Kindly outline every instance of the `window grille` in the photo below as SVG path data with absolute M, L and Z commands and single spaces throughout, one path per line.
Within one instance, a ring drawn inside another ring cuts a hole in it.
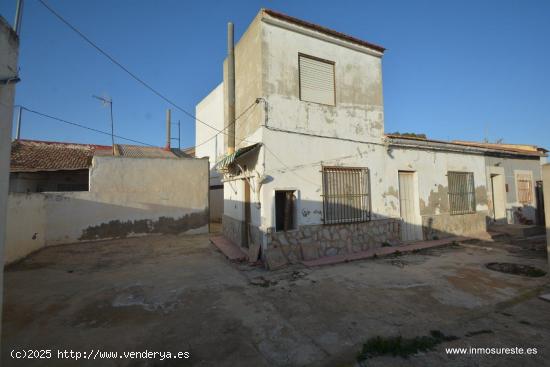
M 322 167 L 323 201 L 324 224 L 347 223 L 369 221 L 371 217 L 370 206 L 369 177 L 367 168 L 327 167 Z
M 448 172 L 448 186 L 449 202 L 450 214 L 453 215 L 475 213 L 476 211 L 475 193 L 474 176 L 472 172 Z

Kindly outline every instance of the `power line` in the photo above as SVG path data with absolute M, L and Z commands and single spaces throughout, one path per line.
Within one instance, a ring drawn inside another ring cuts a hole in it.
M 91 46 L 138 82 L 162 99 L 188 116 L 218 132 L 219 133 L 208 139 L 207 141 L 211 140 L 220 133 L 228 135 L 224 130 L 231 126 L 231 124 L 221 130 L 203 121 L 181 107 L 158 91 L 132 72 L 119 62 L 115 58 L 105 51 L 69 22 L 43 0 L 38 0 L 40 4 L 44 6 L 49 11 L 63 23 L 82 38 Z M 267 149 L 279 162 L 285 166 L 284 162 L 269 149 Z M 241 142 L 247 142 L 249 141 L 240 138 Z M 295 173 L 297 177 L 303 178 L 302 180 L 308 181 Z M 87 128 L 94 131 L 96 129 Z M 201 145 L 207 142 L 206 141 L 201 143 Z M 236 123 L 236 118 L 235 120 L 232 124 Z M 102 131 L 96 130 L 100 132 Z
M 37 115 L 60 122 L 75 126 L 92 131 L 106 135 L 111 136 L 111 133 L 97 129 L 86 126 L 78 123 L 69 121 L 37 111 L 27 108 L 23 106 L 19 106 L 24 110 Z M 124 137 L 117 135 L 112 135 L 115 137 L 124 140 L 152 147 L 157 147 L 154 145 L 150 144 L 136 140 Z
M 254 107 L 258 104 L 258 100 L 256 100 L 243 111 L 240 115 L 235 118 L 235 121 L 226 126 L 226 127 L 211 137 L 193 147 L 194 148 L 201 146 L 212 140 L 229 128 L 231 125 L 235 124 L 237 120 L 243 116 L 246 113 L 253 107 Z M 242 139 L 238 139 L 242 141 L 247 141 L 243 139 Z
M 38 0 L 40 4 L 44 6 L 51 13 L 88 43 L 91 46 L 134 79 L 159 97 L 168 103 L 188 116 L 205 125 L 221 133 L 224 131 L 220 130 L 205 122 L 199 119 L 194 115 L 181 107 L 161 93 L 132 72 L 113 57 L 96 44 L 89 38 L 69 22 L 55 10 L 51 7 L 43 0 Z

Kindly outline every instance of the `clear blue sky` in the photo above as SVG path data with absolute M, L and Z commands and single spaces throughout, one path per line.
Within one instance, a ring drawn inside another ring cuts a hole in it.
M 550 1 L 318 1 L 138 1 L 122 0 L 70 1 L 48 0 L 50 4 L 93 40 L 133 71 L 189 111 L 194 112 L 194 107 L 222 78 L 222 61 L 226 52 L 226 21 L 235 22 L 237 39 L 261 7 L 271 8 L 382 45 L 388 49 L 383 60 L 383 70 L 386 132 L 425 132 L 430 138 L 481 140 L 486 134 L 491 141 L 501 138 L 507 143 L 529 143 L 550 148 Z M 37 110 L 100 129 L 109 130 L 108 110 L 91 98 L 91 94 L 110 95 L 114 99 L 115 133 L 160 146 L 165 142 L 164 117 L 168 104 L 131 79 L 51 15 L 36 0 L 26 0 L 21 39 L 20 64 L 21 82 L 17 85 L 16 102 Z M 22 138 L 110 144 L 109 137 L 27 114 L 23 119 Z M 182 121 L 182 147 L 194 145 L 194 120 L 173 109 L 173 119 Z M 12 23 L 15 0 L 0 1 L 0 13 Z

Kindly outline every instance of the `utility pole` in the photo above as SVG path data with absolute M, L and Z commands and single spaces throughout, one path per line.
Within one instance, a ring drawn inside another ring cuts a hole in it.
M 22 0 L 17 0 L 15 16 L 13 28 L 16 34 L 19 36 L 21 28 L 22 14 L 24 1 Z
M 16 132 L 16 140 L 20 140 L 21 125 L 22 115 L 23 110 L 22 106 L 19 106 L 18 110 L 18 114 Z
M 166 139 L 166 143 L 165 150 L 170 152 L 171 148 L 171 109 L 167 109 L 166 112 L 166 132 L 167 136 Z
M 228 119 L 227 124 L 228 138 L 227 153 L 230 154 L 234 153 L 235 149 L 235 66 L 234 43 L 234 26 L 232 22 L 228 22 L 227 31 L 228 64 Z
M 113 102 L 112 98 L 98 97 L 100 96 L 93 95 L 92 97 L 97 99 L 101 101 L 104 105 L 109 103 L 110 111 L 111 130 L 112 146 L 112 153 L 114 157 L 115 155 L 115 148 L 114 133 L 114 129 L 113 108 Z

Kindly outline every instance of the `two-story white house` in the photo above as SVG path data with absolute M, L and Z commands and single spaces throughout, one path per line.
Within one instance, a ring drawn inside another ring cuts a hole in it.
M 542 153 L 538 151 L 504 151 L 487 147 L 385 135 L 382 72 L 383 47 L 270 10 L 261 9 L 235 47 L 235 98 L 236 104 L 235 153 L 223 155 L 228 144 L 227 125 L 227 59 L 224 63 L 224 81 L 197 106 L 197 118 L 208 122 L 210 116 L 224 117 L 225 127 L 217 126 L 222 133 L 197 123 L 196 157 L 209 156 L 212 167 L 223 175 L 223 234 L 242 247 L 260 248 L 261 256 L 271 268 L 294 262 L 413 241 L 456 235 L 472 235 L 484 232 L 493 214 L 487 156 L 513 155 L 519 159 L 537 162 Z M 540 177 L 540 173 L 533 173 L 533 180 Z

